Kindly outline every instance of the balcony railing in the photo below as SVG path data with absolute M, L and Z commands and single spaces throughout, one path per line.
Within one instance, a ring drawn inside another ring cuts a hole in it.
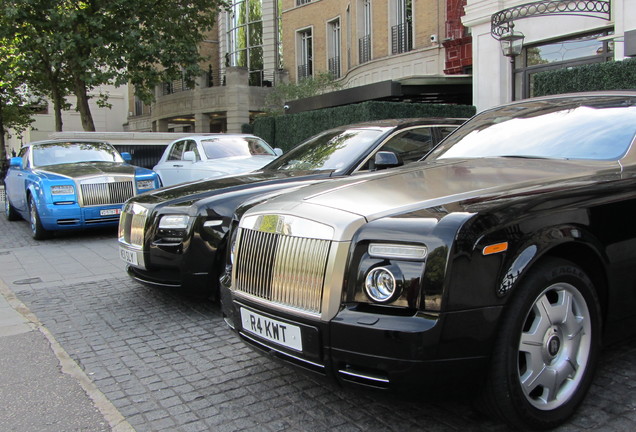
M 302 65 L 298 65 L 298 72 L 297 74 L 299 79 L 307 78 L 312 76 L 312 69 L 311 64 L 306 64 Z
M 367 35 L 359 39 L 359 63 L 363 63 L 367 62 L 371 60 L 371 35 Z
M 329 71 L 333 78 L 339 78 L 340 76 L 340 59 L 339 55 L 334 57 L 328 59 L 328 67 Z
M 192 86 L 183 79 L 177 79 L 179 80 L 174 80 L 163 84 L 163 90 L 162 95 L 166 95 L 192 90 Z
M 400 24 L 392 27 L 392 54 L 397 54 L 407 52 L 412 50 L 412 28 L 411 23 L 407 22 Z

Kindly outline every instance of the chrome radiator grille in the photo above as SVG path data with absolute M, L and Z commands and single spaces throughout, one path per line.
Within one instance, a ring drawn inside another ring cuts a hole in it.
M 235 273 L 235 284 L 236 290 L 277 304 L 315 314 L 320 314 L 322 301 L 325 274 L 331 241 L 283 235 L 242 228 L 239 233 L 240 238 L 236 252 Z
M 100 183 L 85 183 L 81 184 L 82 202 L 84 206 L 88 206 L 110 204 L 121 204 L 133 196 L 134 192 L 132 181 L 116 181 L 118 182 Z
M 120 216 L 119 229 L 119 233 L 118 235 L 120 240 L 127 244 L 141 248 L 143 246 L 144 234 L 144 230 L 146 218 L 146 214 L 135 214 L 126 212 L 122 212 Z

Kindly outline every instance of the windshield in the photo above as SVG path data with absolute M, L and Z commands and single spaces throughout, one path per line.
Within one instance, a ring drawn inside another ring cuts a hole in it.
M 214 159 L 238 156 L 252 156 L 256 155 L 277 156 L 268 144 L 258 138 L 242 137 L 223 137 L 207 139 L 201 141 L 207 159 Z
M 324 170 L 330 170 L 337 171 L 349 168 L 371 149 L 372 144 L 392 128 L 357 129 L 353 128 L 344 130 L 328 131 L 318 135 L 297 146 L 268 165 L 263 169 L 282 170 L 309 170 L 313 171 Z
M 591 98 L 589 103 L 583 103 L 579 100 L 578 106 L 562 106 L 529 102 L 527 106 L 522 105 L 512 105 L 486 112 L 476 117 L 441 144 L 427 159 L 492 157 L 510 157 L 599 160 L 618 160 L 626 153 L 636 134 L 636 107 L 610 105 L 606 103 L 594 105 L 595 100 Z
M 33 166 L 47 166 L 61 164 L 67 164 L 85 162 L 124 162 L 120 155 L 110 144 L 101 142 L 59 142 L 36 145 L 32 146 L 33 156 Z

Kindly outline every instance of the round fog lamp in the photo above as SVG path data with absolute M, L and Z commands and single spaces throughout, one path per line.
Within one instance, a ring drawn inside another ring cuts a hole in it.
M 382 303 L 389 301 L 395 296 L 397 289 L 396 279 L 392 272 L 383 267 L 376 267 L 367 274 L 365 282 L 365 289 L 368 296 L 375 302 Z

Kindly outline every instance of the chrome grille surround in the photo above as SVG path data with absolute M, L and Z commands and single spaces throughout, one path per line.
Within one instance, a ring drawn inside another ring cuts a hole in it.
M 114 204 L 122 204 L 134 195 L 134 176 L 98 176 L 100 177 L 84 178 L 77 180 L 79 195 L 79 202 L 81 207 Z
M 325 276 L 331 244 L 330 240 L 307 238 L 240 228 L 237 240 L 236 260 L 234 265 L 235 277 L 235 290 L 270 303 L 311 315 L 320 316 L 322 311 L 323 291 Z
M 143 249 L 145 231 L 145 225 L 148 213 L 148 209 L 136 203 L 127 203 L 124 207 L 120 216 L 118 235 L 119 242 L 136 249 Z

